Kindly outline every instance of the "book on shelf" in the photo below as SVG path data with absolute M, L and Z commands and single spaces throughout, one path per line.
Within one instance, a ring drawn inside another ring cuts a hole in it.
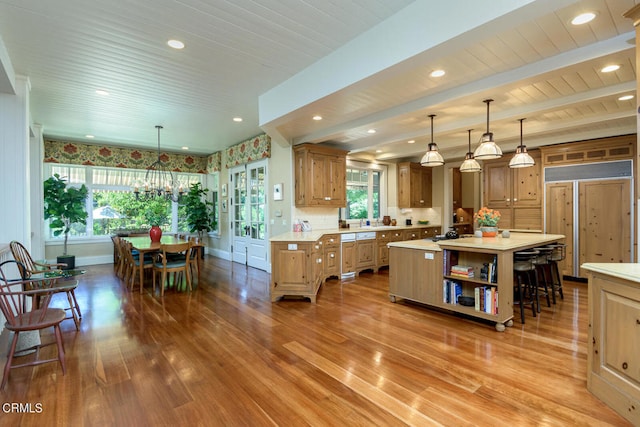
M 474 288 L 475 304 L 475 310 L 489 314 L 498 314 L 498 289 L 494 286 L 480 286 Z
M 457 305 L 457 300 L 459 295 L 462 295 L 462 284 L 448 279 L 443 279 L 443 302 L 449 304 Z

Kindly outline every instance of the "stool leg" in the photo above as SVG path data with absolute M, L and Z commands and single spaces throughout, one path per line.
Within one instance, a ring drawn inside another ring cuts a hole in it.
M 522 289 L 523 284 L 522 279 L 521 273 L 517 273 L 516 278 L 516 292 L 520 308 L 521 319 L 521 323 L 523 324 L 525 323 L 524 310 L 524 303 Z
M 560 275 L 557 261 L 552 261 L 552 277 L 555 273 L 555 275 L 557 279 L 558 291 L 561 299 L 564 299 L 563 293 L 562 280 L 562 276 Z M 554 293 L 554 304 L 555 302 L 555 291 Z

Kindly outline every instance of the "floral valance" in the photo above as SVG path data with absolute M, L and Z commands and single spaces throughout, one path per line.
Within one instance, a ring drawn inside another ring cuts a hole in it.
M 211 174 L 211 173 L 218 172 L 221 170 L 221 162 L 222 152 L 217 152 L 212 154 L 207 157 L 207 172 Z
M 262 134 L 233 146 L 226 149 L 226 167 L 229 168 L 265 158 L 269 158 L 271 155 L 271 139 L 267 134 Z
M 123 168 L 144 169 L 158 159 L 158 151 L 135 149 L 102 145 L 85 144 L 74 142 L 50 140 L 44 139 L 44 162 L 53 163 L 76 164 L 91 166 L 116 167 Z M 166 168 L 176 172 L 199 173 L 206 174 L 208 169 L 208 158 L 204 156 L 198 156 L 161 152 L 160 160 Z

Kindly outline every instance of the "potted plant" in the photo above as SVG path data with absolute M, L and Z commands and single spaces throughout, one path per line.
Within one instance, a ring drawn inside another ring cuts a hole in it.
M 146 220 L 151 227 L 149 233 L 152 242 L 160 242 L 162 235 L 162 230 L 159 226 L 166 224 L 168 219 L 167 208 L 164 202 L 164 199 L 153 199 L 148 204 L 144 214 Z
M 59 176 L 59 174 L 54 174 L 53 176 L 44 181 L 44 216 L 45 220 L 50 220 L 49 226 L 53 231 L 54 236 L 64 235 L 63 255 L 57 257 L 57 262 L 67 264 L 66 270 L 75 268 L 75 255 L 68 255 L 67 251 L 68 235 L 73 224 L 86 224 L 87 214 L 85 203 L 88 193 L 87 187 L 83 184 L 78 188 L 67 185 L 67 181 Z
M 482 207 L 478 212 L 474 214 L 474 218 L 477 222 L 479 227 L 482 232 L 483 237 L 496 237 L 498 229 L 497 225 L 501 217 L 500 212 L 496 210 L 490 209 L 486 207 Z
M 190 232 L 196 232 L 200 238 L 204 237 L 204 233 L 216 229 L 217 222 L 214 216 L 214 206 L 212 202 L 207 199 L 208 189 L 203 189 L 200 183 L 196 183 L 191 185 L 188 192 L 182 197 L 181 202 L 186 208 L 186 221 Z

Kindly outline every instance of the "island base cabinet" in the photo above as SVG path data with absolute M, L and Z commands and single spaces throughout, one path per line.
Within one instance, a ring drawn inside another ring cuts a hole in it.
M 589 342 L 587 384 L 588 390 L 608 405 L 634 425 L 640 425 L 640 289 L 637 283 L 618 278 L 591 272 L 589 276 L 589 311 L 590 315 Z
M 426 304 L 434 304 L 442 299 L 442 252 L 401 248 L 397 247 L 389 247 L 389 292 L 391 301 L 395 302 L 397 297 Z
M 389 277 L 390 301 L 395 302 L 398 297 L 437 307 L 451 311 L 494 322 L 496 330 L 501 332 L 513 324 L 513 292 L 512 251 L 499 251 L 487 252 L 481 249 L 453 250 L 445 248 L 441 251 L 431 251 L 423 249 L 408 248 L 391 245 L 389 249 L 390 266 Z M 464 278 L 452 270 L 452 266 L 467 266 L 474 274 Z M 457 295 L 468 297 L 475 303 L 470 306 L 463 305 L 458 302 Z M 490 264 L 494 265 L 492 275 L 484 278 L 481 270 Z M 492 302 L 486 306 L 483 301 L 490 297 Z

